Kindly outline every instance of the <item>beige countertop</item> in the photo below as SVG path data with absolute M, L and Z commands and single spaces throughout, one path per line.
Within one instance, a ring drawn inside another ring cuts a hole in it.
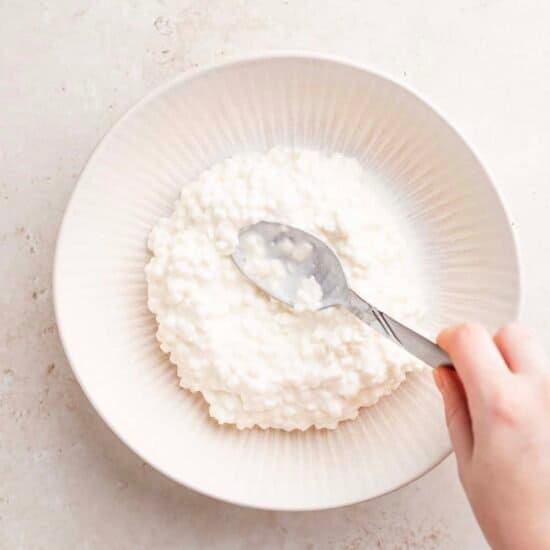
M 52 305 L 51 273 L 55 239 L 67 200 L 93 147 L 115 120 L 144 93 L 181 71 L 232 56 L 261 50 L 299 48 L 345 56 L 393 76 L 430 100 L 466 136 L 488 167 L 508 206 L 520 239 L 524 269 L 524 317 L 542 336 L 550 321 L 547 292 L 550 269 L 550 243 L 545 237 L 550 204 L 550 108 L 550 36 L 547 29 L 550 4 L 532 0 L 394 1 L 313 0 L 160 0 L 156 1 L 6 0 L 0 3 L 0 98 L 2 109 L 0 120 L 0 326 L 0 549 L 186 548 L 351 549 L 477 549 L 486 547 L 458 484 L 453 458 L 402 490 L 368 503 L 321 513 L 273 513 L 240 508 L 206 498 L 173 483 L 142 462 L 117 439 L 95 413 L 76 382 L 59 343 Z

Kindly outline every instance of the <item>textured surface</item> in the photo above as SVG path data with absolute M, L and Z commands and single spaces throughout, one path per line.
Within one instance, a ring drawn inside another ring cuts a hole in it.
M 0 279 L 4 288 L 0 298 L 0 546 L 4 548 L 194 548 L 378 548 L 485 548 L 456 480 L 453 459 L 404 489 L 373 502 L 330 512 L 293 514 L 256 512 L 222 504 L 183 489 L 147 467 L 116 439 L 92 410 L 72 376 L 58 342 L 51 304 L 51 263 L 55 237 L 67 198 L 92 147 L 122 112 L 150 88 L 179 71 L 230 55 L 268 48 L 303 47 L 347 55 L 399 78 L 428 97 L 471 141 L 493 175 L 511 211 L 521 240 L 525 270 L 525 318 L 543 335 L 550 322 L 550 310 L 545 306 L 550 248 L 543 235 L 550 204 L 550 163 L 545 152 L 550 136 L 548 52 L 550 43 L 546 29 L 550 6 L 538 1 L 466 1 L 454 6 L 433 0 L 419 4 L 407 2 L 301 2 L 298 7 L 276 1 L 136 2 L 30 2 L 3 2 L 0 11 L 3 26 L 0 59 L 0 97 L 7 108 L 0 119 Z
M 222 424 L 227 423 L 243 428 L 270 427 L 287 429 L 334 428 L 341 421 L 357 417 L 359 407 L 370 405 L 399 385 L 408 370 L 422 365 L 340 307 L 321 310 L 326 271 L 313 276 L 307 268 L 324 263 L 310 242 L 292 240 L 286 226 L 295 224 L 322 237 L 341 258 L 351 286 L 387 312 L 411 324 L 420 320 L 425 303 L 419 285 L 402 280 L 404 270 L 414 275 L 417 265 L 394 220 L 382 207 L 359 163 L 350 157 L 320 155 L 316 152 L 276 148 L 265 154 L 237 155 L 202 174 L 199 180 L 185 182 L 173 213 L 159 220 L 149 235 L 148 245 L 153 257 L 146 267 L 148 306 L 158 322 L 157 338 L 175 366 L 182 387 L 199 392 L 207 402 L 210 416 Z M 298 305 L 297 312 L 269 297 L 269 293 L 281 296 L 293 289 L 295 293 L 286 303 Z M 241 270 L 269 292 L 262 292 L 238 270 L 233 260 L 238 246 Z M 329 274 L 336 279 L 342 272 L 342 288 L 346 283 L 337 258 Z M 267 219 L 278 220 L 283 226 L 257 223 Z M 251 466 L 244 466 L 244 472 L 252 473 Z M 257 454 L 249 446 L 247 456 Z M 248 226 L 246 235 L 239 231 Z

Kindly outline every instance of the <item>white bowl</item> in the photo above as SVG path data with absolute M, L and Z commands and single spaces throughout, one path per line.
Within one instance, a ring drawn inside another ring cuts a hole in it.
M 242 432 L 211 422 L 202 398 L 179 388 L 175 368 L 160 350 L 155 338 L 155 320 L 147 309 L 144 267 L 147 261 L 146 238 L 157 218 L 169 214 L 182 185 L 211 165 L 237 152 L 268 149 L 279 144 L 341 152 L 355 157 L 377 176 L 379 185 L 402 215 L 404 231 L 418 252 L 430 296 L 424 329 L 433 336 L 441 326 L 475 318 L 492 329 L 517 316 L 519 297 L 518 259 L 512 232 L 499 197 L 482 166 L 460 136 L 422 100 L 394 82 L 355 65 L 330 59 L 297 54 L 278 54 L 237 61 L 177 77 L 142 100 L 119 121 L 96 149 L 80 178 L 65 215 L 57 246 L 54 281 L 57 322 L 65 350 L 80 384 L 100 415 L 120 438 L 144 460 L 174 480 L 206 494 L 242 505 L 271 509 L 302 510 L 336 507 L 379 496 L 427 472 L 450 452 L 439 396 L 433 386 L 430 371 L 409 377 L 396 392 L 333 431 L 292 432 L 251 430 Z

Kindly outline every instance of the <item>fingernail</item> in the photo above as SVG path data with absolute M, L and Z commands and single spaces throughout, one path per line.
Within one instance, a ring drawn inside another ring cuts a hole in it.
M 446 328 L 442 330 L 441 330 L 437 337 L 436 341 L 441 347 L 443 343 L 444 344 L 452 330 L 451 328 Z

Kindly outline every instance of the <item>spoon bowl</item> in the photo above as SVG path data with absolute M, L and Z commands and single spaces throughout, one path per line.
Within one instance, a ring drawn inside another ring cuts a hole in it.
M 313 277 L 323 292 L 317 309 L 346 304 L 348 289 L 345 273 L 337 256 L 328 245 L 311 234 L 296 228 L 277 223 L 262 221 L 241 229 L 239 236 L 239 243 L 232 256 L 238 269 L 257 286 L 278 300 L 291 307 L 295 307 L 298 288 L 301 281 Z M 279 276 L 277 281 L 265 276 L 270 266 L 276 271 L 279 266 Z

